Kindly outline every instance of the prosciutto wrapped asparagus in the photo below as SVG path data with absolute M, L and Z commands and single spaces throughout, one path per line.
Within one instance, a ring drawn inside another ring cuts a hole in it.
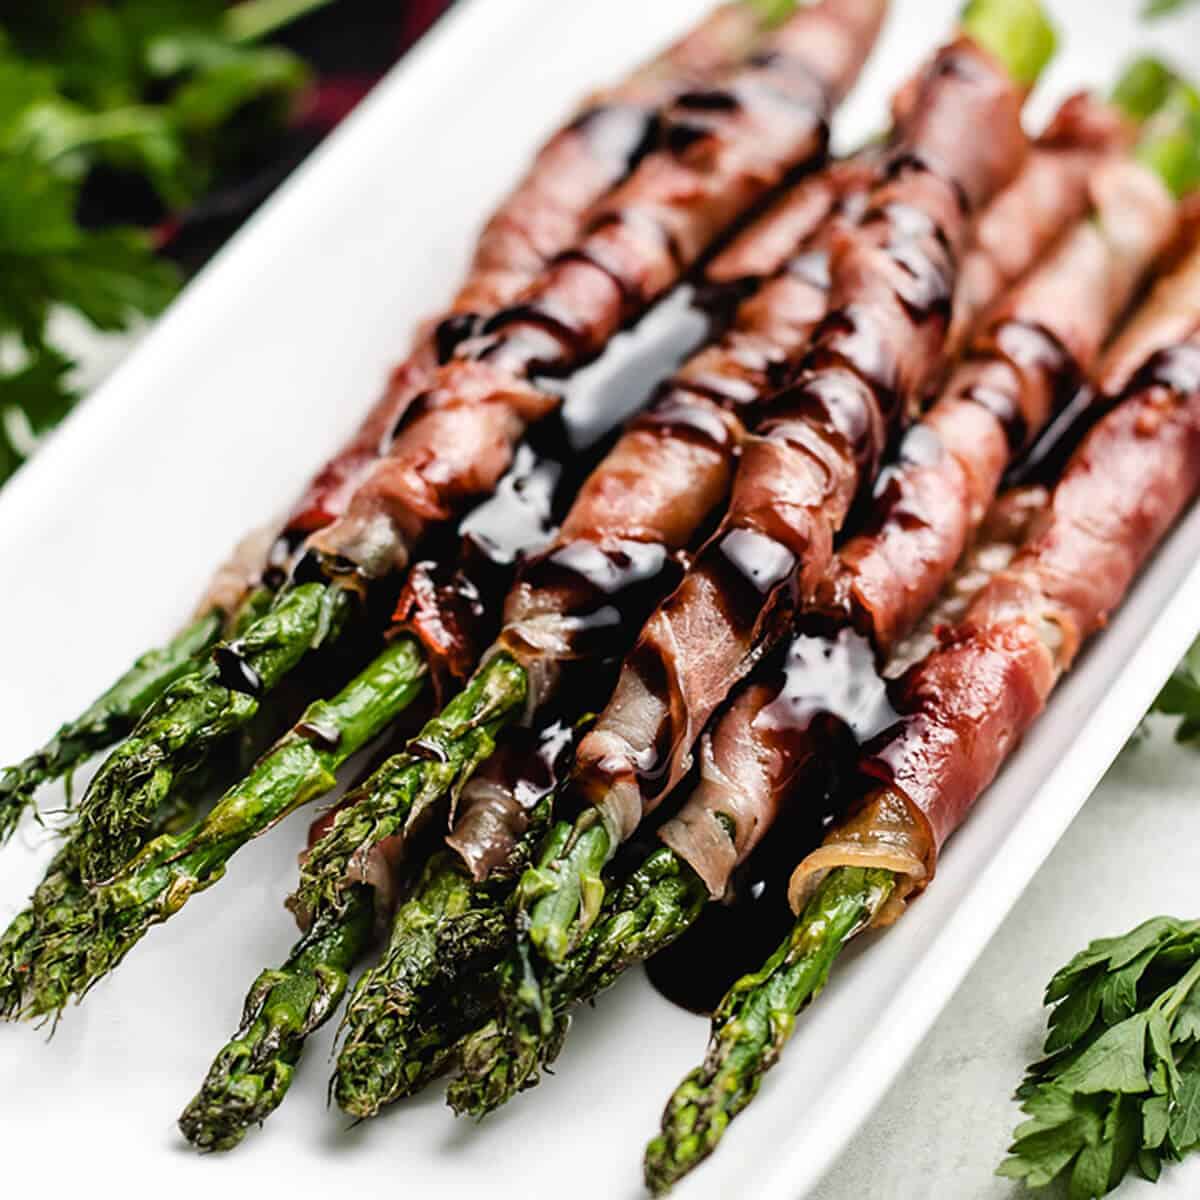
M 797 346 L 796 333 L 805 329 L 822 307 L 833 207 L 841 220 L 856 216 L 883 159 L 872 151 L 803 181 L 711 263 L 708 278 L 723 282 L 744 281 L 770 273 L 791 239 L 804 235 L 819 218 L 827 220 L 819 237 L 791 259 L 784 275 L 767 283 L 741 308 L 740 319 L 722 343 L 697 355 L 664 390 L 659 405 L 670 408 L 673 426 L 692 413 L 670 436 L 695 442 L 694 422 L 701 415 L 711 430 L 712 399 L 721 400 L 734 415 L 754 414 L 753 400 L 786 362 L 785 346 Z M 428 1076 L 406 1057 L 406 1029 L 416 1021 L 426 1030 L 437 1022 L 414 996 L 413 945 L 407 934 L 409 917 L 402 909 L 393 942 L 382 964 L 362 979 L 346 1017 L 350 1032 L 334 1081 L 334 1096 L 353 1115 L 369 1115 Z M 448 843 L 461 853 L 481 883 L 497 868 L 507 879 L 528 837 L 531 816 L 543 827 L 554 773 L 546 771 L 545 752 L 560 760 L 565 729 L 560 718 L 524 752 L 508 746 L 495 763 L 457 793 L 457 821 Z M 1054 123 L 1053 144 L 1063 153 L 1060 172 L 1050 172 L 1042 161 L 1029 179 L 1023 174 L 1009 189 L 1018 194 L 1033 187 L 1042 195 L 1030 212 L 1037 228 L 1020 242 L 1032 259 L 1083 208 L 1082 162 L 1098 162 L 1106 145 L 1111 149 L 1125 140 L 1124 120 L 1099 102 L 1079 97 L 1067 103 Z M 595 642 L 595 608 L 582 620 L 553 592 L 524 588 L 516 592 L 508 608 L 522 615 L 506 629 L 496 650 L 518 656 L 531 686 L 525 707 L 545 705 L 564 666 L 577 659 L 579 634 Z M 655 460 L 645 455 L 636 474 L 622 479 L 626 492 L 611 491 L 607 503 L 631 507 L 631 495 L 642 489 L 661 502 L 672 480 L 688 489 L 670 502 L 687 513 L 704 491 L 704 480 L 651 469 Z M 352 844 L 360 849 L 401 828 L 406 808 L 389 820 L 385 807 L 370 802 L 346 814 L 347 846 L 333 862 L 339 874 Z M 455 994 L 453 961 L 454 921 L 447 920 L 446 943 L 437 959 L 436 988 Z M 475 923 L 508 892 L 505 883 L 495 880 L 480 888 L 463 921 Z M 504 921 L 488 926 L 498 939 L 497 953 L 508 938 Z M 471 941 L 471 974 L 479 974 L 478 941 Z M 1006 271 L 1020 271 L 1019 254 L 1007 252 Z M 610 601 L 613 617 L 629 615 Z M 555 562 L 560 551 L 552 551 L 542 562 Z M 513 717 L 523 698 L 512 697 Z M 604 526 L 589 519 L 581 528 Z
M 708 526 L 725 501 L 744 432 L 739 412 L 767 394 L 774 372 L 797 358 L 825 307 L 824 280 L 806 269 L 834 203 L 850 203 L 865 185 L 862 173 L 839 168 L 799 184 L 798 192 L 819 194 L 824 204 L 808 204 L 809 227 L 796 227 L 799 250 L 740 305 L 727 333 L 686 362 L 630 427 L 584 485 L 552 545 L 524 565 L 505 605 L 503 631 L 463 693 L 452 701 L 464 730 L 486 725 L 496 734 L 520 717 L 551 712 L 565 676 L 579 678 L 579 664 L 608 662 L 628 648 L 629 634 L 680 578 L 680 555 Z M 421 811 L 391 790 L 364 794 L 357 804 L 346 807 L 308 861 L 301 890 L 307 904 L 320 904 L 314 881 L 324 880 L 326 901 L 363 874 L 374 845 L 411 827 L 448 789 L 457 796 L 481 759 L 470 756 L 442 788 L 425 779 L 420 782 Z M 505 863 L 524 826 L 526 806 L 514 797 L 477 789 L 456 827 L 455 842 L 478 879 Z M 440 723 L 438 763 L 459 758 Z M 419 757 L 428 735 L 419 735 L 409 749 Z M 777 237 L 773 218 L 763 225 L 768 240 Z M 757 223 L 741 239 L 753 246 Z
M 818 795 L 840 749 L 845 756 L 895 718 L 876 659 L 898 675 L 896 647 L 941 591 L 994 498 L 1002 473 L 1095 368 L 1101 346 L 1144 274 L 1167 246 L 1176 230 L 1176 207 L 1165 182 L 1139 159 L 1156 160 L 1160 146 L 1180 133 L 1174 125 L 1152 127 L 1131 158 L 1114 148 L 1093 166 L 1091 212 L 1061 239 L 1043 263 L 1003 298 L 976 334 L 938 401 L 902 442 L 899 461 L 880 479 L 867 527 L 843 546 L 799 621 L 797 634 L 753 674 L 700 745 L 700 785 L 679 813 L 660 827 L 659 836 L 674 853 L 652 855 L 638 872 L 664 881 L 661 885 L 628 887 L 605 918 L 606 932 L 588 937 L 560 968 L 545 971 L 545 995 L 532 994 L 525 980 L 516 1001 L 534 1000 L 541 1019 L 532 1029 L 517 1010 L 508 1014 L 516 1062 L 533 1069 L 538 1038 L 562 1041 L 560 1013 L 568 1000 L 589 993 L 602 962 L 605 979 L 680 935 L 700 909 L 700 896 L 723 897 L 735 869 L 756 849 L 796 790 Z M 451 1103 L 472 1111 L 493 1105 L 527 1081 L 488 1031 L 489 1052 L 468 1048 L 464 1078 L 451 1088 Z M 628 905 L 658 926 L 651 938 Z M 665 885 L 681 907 L 673 912 L 659 893 Z M 1003 199 L 1000 210 L 1015 221 L 1017 211 Z
M 81 803 L 81 865 L 89 881 L 104 880 L 137 849 L 153 804 L 179 772 L 203 762 L 213 741 L 240 726 L 316 646 L 327 645 L 361 627 L 360 603 L 371 582 L 406 567 L 418 542 L 496 486 L 526 425 L 556 409 L 557 396 L 535 385 L 535 374 L 567 374 L 595 357 L 618 329 L 673 284 L 728 222 L 795 168 L 822 154 L 830 105 L 850 85 L 882 19 L 884 0 L 822 0 L 786 19 L 764 42 L 768 53 L 730 75 L 718 92 L 732 102 L 709 108 L 698 93 L 685 93 L 665 116 L 661 142 L 591 216 L 587 231 L 572 251 L 554 260 L 516 303 L 493 317 L 486 333 L 462 344 L 404 414 L 385 454 L 358 485 L 344 515 L 311 537 L 289 583 L 268 615 L 249 627 L 236 642 L 218 647 L 211 665 L 164 696 L 100 770 Z
M 875 181 L 883 156 L 872 150 L 804 179 L 713 260 L 705 274 L 710 283 L 746 287 L 748 281 L 769 277 L 740 308 L 731 329 L 720 342 L 694 356 L 663 389 L 649 415 L 656 437 L 638 427 L 619 449 L 620 470 L 606 480 L 598 477 L 590 489 L 604 497 L 605 512 L 591 513 L 583 496 L 575 529 L 589 532 L 583 542 L 601 543 L 632 536 L 612 523 L 612 513 L 639 503 L 633 494 L 649 488 L 660 520 L 684 521 L 693 532 L 713 506 L 705 490 L 715 495 L 725 487 L 702 473 L 658 469 L 665 442 L 666 465 L 691 467 L 698 436 L 715 431 L 717 403 L 736 443 L 744 436 L 740 419 L 754 416 L 755 404 L 807 343 L 807 335 L 825 308 L 830 243 L 838 222 L 860 216 L 867 191 Z M 1116 109 L 1090 96 L 1078 95 L 1064 103 L 1020 175 L 980 220 L 989 246 L 1004 246 L 1001 263 L 987 270 L 988 251 L 976 250 L 970 256 L 989 285 L 971 284 L 972 303 L 990 302 L 989 290 L 1022 273 L 1087 205 L 1087 172 L 1127 141 L 1130 121 Z M 548 703 L 563 663 L 577 657 L 572 644 L 595 617 L 572 612 L 553 591 L 540 595 L 526 580 L 508 603 L 509 623 L 499 644 L 518 656 L 536 681 L 525 707 L 536 710 Z M 523 812 L 529 807 L 498 780 L 514 773 L 509 761 L 490 778 L 460 795 L 451 843 L 479 879 L 506 860 L 513 841 L 523 832 Z M 561 574 L 564 544 L 546 554 L 535 573 L 550 565 Z M 635 515 L 629 528 L 642 541 L 656 523 Z M 604 607 L 630 625 L 629 614 L 610 601 Z M 996 226 L 1007 217 L 1010 237 L 1002 239 Z
M 447 571 L 420 563 L 413 577 L 429 584 L 418 600 L 406 599 L 390 645 L 334 696 L 311 703 L 292 728 L 220 800 L 203 820 L 192 826 L 161 831 L 110 881 L 87 888 L 76 861 L 79 839 L 72 837 L 29 904 L 0 939 L 0 1015 L 34 1015 L 58 1011 L 73 991 L 80 994 L 117 965 L 151 926 L 171 918 L 193 894 L 218 882 L 231 855 L 296 808 L 327 793 L 336 784 L 336 772 L 347 760 L 382 735 L 423 689 L 427 675 L 452 672 L 456 660 L 491 634 L 519 550 L 544 544 L 554 526 L 554 482 L 563 466 L 529 452 L 499 496 L 475 509 L 463 523 L 460 548 Z M 344 955 L 351 937 L 325 930 L 318 943 Z M 434 635 L 453 628 L 457 641 L 450 654 Z M 502 525 L 506 537 L 491 536 Z
M 604 894 L 599 872 L 618 846 L 685 775 L 696 738 L 725 695 L 768 646 L 779 639 L 795 606 L 810 599 L 829 565 L 834 539 L 863 485 L 874 477 L 888 437 L 918 405 L 943 353 L 957 266 L 973 217 L 1017 174 L 1028 145 L 1019 124 L 1024 85 L 998 55 L 994 10 L 971 5 L 962 36 L 939 53 L 924 76 L 919 98 L 860 223 L 843 227 L 832 255 L 830 310 L 792 386 L 777 394 L 758 415 L 756 435 L 745 442 L 725 520 L 674 593 L 651 617 L 623 668 L 613 698 L 579 747 L 576 785 L 588 805 L 576 824 L 567 859 L 546 859 L 522 881 L 520 903 L 529 912 L 529 937 L 536 952 L 550 962 L 561 960 L 596 913 L 596 901 Z M 1019 24 L 1045 28 L 1040 9 L 1000 7 Z M 992 131 L 986 142 L 970 134 L 981 127 Z M 971 37 L 973 19 L 980 21 L 979 41 Z
M 1166 135 L 1152 126 L 1133 157 L 1114 154 L 1093 169 L 1090 181 L 1091 211 L 1056 247 L 1045 262 L 995 307 L 937 401 L 901 444 L 900 462 L 881 479 L 871 520 L 839 553 L 833 570 L 819 583 L 796 638 L 782 656 L 757 675 L 701 744 L 701 789 L 685 811 L 663 825 L 660 836 L 704 878 L 713 897 L 722 895 L 732 869 L 755 844 L 794 785 L 795 772 L 826 744 L 827 722 L 807 678 L 812 660 L 848 653 L 846 629 L 869 644 L 864 654 L 886 659 L 927 609 L 970 542 L 1007 469 L 1095 372 L 1102 346 L 1142 279 L 1176 235 L 1176 207 L 1168 183 L 1140 158 L 1153 159 Z M 860 734 L 864 731 L 858 701 L 871 707 L 869 686 L 864 697 L 854 694 L 845 716 Z
M 447 786 L 457 794 L 478 761 L 490 755 L 503 724 L 526 708 L 546 708 L 565 670 L 578 687 L 581 663 L 602 664 L 628 648 L 622 637 L 678 579 L 679 555 L 724 500 L 741 436 L 737 402 L 766 393 L 769 370 L 798 355 L 823 306 L 821 284 L 794 268 L 773 216 L 762 223 L 771 248 L 753 251 L 773 276 L 740 306 L 727 333 L 684 365 L 587 479 L 551 545 L 526 564 L 505 608 L 506 626 L 486 665 L 456 703 L 483 705 L 448 724 L 444 713 L 414 744 L 439 743 L 439 755 L 400 755 L 342 804 L 330 833 L 326 821 L 309 854 L 318 859 L 340 843 L 352 845 L 338 869 L 338 903 L 313 906 L 314 924 L 326 932 L 307 934 L 267 993 L 259 989 L 248 1001 L 248 1029 L 259 1029 L 271 995 L 287 991 L 296 976 L 311 977 L 324 944 L 344 960 L 349 936 L 330 938 L 332 929 L 360 930 L 360 911 L 373 905 L 362 895 L 390 876 L 388 861 L 400 849 L 397 834 L 412 822 L 411 793 L 428 809 Z M 477 881 L 516 862 L 516 846 L 548 789 L 528 779 L 570 745 L 570 719 L 554 713 L 533 749 L 533 770 L 509 767 L 504 787 L 495 778 L 468 797 L 455 833 Z M 253 1104 L 243 1103 L 251 1081 L 268 1078 L 260 1059 L 245 1060 L 246 1037 L 239 1034 L 236 1051 L 224 1052 L 181 1122 L 190 1139 L 205 1147 L 235 1145 L 249 1122 L 262 1119 L 280 1101 L 287 1082 L 261 1087 Z M 457 895 L 455 911 L 477 915 L 480 903 L 499 904 L 495 889 L 472 890 L 452 864 L 429 873 L 395 918 L 395 955 L 368 976 L 356 994 L 366 996 L 384 980 L 391 992 L 398 973 L 412 989 L 414 954 L 428 964 L 411 932 L 412 916 Z M 477 655 L 426 571 L 411 578 L 397 610 L 422 642 L 427 662 L 468 665 Z M 801 245 L 835 206 L 865 186 L 862 170 L 837 169 L 830 185 L 821 174 L 799 184 L 797 191 L 819 193 L 824 204 L 807 204 L 808 226 L 791 222 L 792 234 Z M 337 1004 L 327 991 L 286 1045 L 295 1057 L 305 1037 Z M 447 746 L 448 729 L 470 746 L 465 756 Z M 522 675 L 514 688 L 513 649 L 522 647 Z M 739 241 L 753 250 L 758 222 Z M 458 776 L 446 778 L 449 762 L 458 763 Z M 377 1086 L 386 1073 L 375 1068 L 371 1078 Z M 380 778 L 392 786 L 373 791 Z M 439 978 L 450 969 L 440 961 Z
M 459 909 L 477 924 L 487 908 L 499 916 L 515 875 L 548 823 L 555 764 L 573 745 L 572 726 L 611 678 L 602 667 L 617 660 L 646 614 L 680 577 L 679 553 L 708 527 L 725 498 L 743 433 L 737 410 L 748 400 L 766 393 L 771 369 L 796 358 L 823 308 L 822 282 L 794 268 L 812 249 L 803 227 L 793 226 L 803 250 L 741 305 L 729 333 L 684 365 L 586 483 L 553 545 L 526 565 L 506 605 L 504 630 L 457 704 L 486 705 L 461 720 L 472 731 L 482 719 L 494 730 L 527 714 L 537 734 L 507 743 L 490 771 L 470 781 L 477 760 L 467 758 L 449 788 L 457 803 L 449 844 L 464 860 L 475 886 L 457 885 L 467 898 Z M 359 1116 L 372 1114 L 425 1077 L 411 1072 L 398 1010 L 431 1024 L 419 996 L 417 947 L 408 934 L 410 908 L 424 905 L 423 889 L 398 912 L 393 937 L 384 961 L 360 980 L 348 1009 L 349 1038 L 340 1058 L 334 1093 L 343 1108 Z M 409 787 L 368 794 L 343 812 L 306 863 L 305 877 L 330 881 L 319 903 L 327 906 L 345 886 L 358 884 L 381 846 L 403 834 L 420 815 L 409 800 L 413 793 L 427 810 L 443 791 L 429 779 L 432 770 L 409 750 Z M 448 927 L 437 961 L 436 990 L 456 973 L 455 947 L 467 947 L 475 967 L 482 962 L 479 938 L 468 943 Z M 850 202 L 856 174 L 839 171 L 836 195 Z M 507 941 L 507 921 L 494 925 L 501 940 L 487 948 L 496 956 Z M 828 207 L 809 206 L 810 226 L 828 216 Z M 442 740 L 438 759 L 459 758 L 455 747 Z M 825 190 L 819 176 L 798 186 L 801 192 Z M 450 861 L 426 885 L 462 869 Z M 763 235 L 773 239 L 778 231 L 768 218 Z M 742 239 L 751 244 L 757 224 Z
M 314 476 L 280 532 L 268 527 L 247 537 L 233 558 L 217 571 L 191 624 L 164 646 L 146 653 L 76 719 L 65 723 L 48 743 L 0 775 L 0 842 L 7 837 L 38 787 L 123 737 L 146 710 L 176 679 L 195 670 L 202 655 L 223 635 L 235 636 L 261 612 L 279 581 L 287 549 L 342 512 L 358 477 L 376 456 L 419 382 L 473 325 L 515 299 L 543 268 L 576 239 L 592 206 L 633 169 L 654 141 L 661 108 L 676 96 L 745 57 L 771 18 L 758 0 L 734 0 L 717 8 L 681 39 L 621 83 L 592 95 L 574 117 L 541 147 L 529 171 L 491 217 L 480 236 L 466 279 L 445 315 L 425 324 L 409 357 L 393 373 L 389 387 L 349 443 Z
M 1044 706 L 1050 692 L 1084 643 L 1119 605 L 1141 566 L 1200 488 L 1200 325 L 1195 321 L 1200 244 L 1151 299 L 1108 361 L 1115 378 L 1140 350 L 1144 362 L 1130 380 L 1119 404 L 1093 428 L 1072 457 L 1020 551 L 973 599 L 962 622 L 939 635 L 939 644 L 894 683 L 890 695 L 899 719 L 866 748 L 858 766 L 864 789 L 855 807 L 798 866 L 789 893 L 798 920 L 791 934 L 760 971 L 737 982 L 717 1009 L 706 1063 L 683 1082 L 666 1107 L 661 1135 L 646 1150 L 647 1182 L 661 1191 L 713 1150 L 729 1121 L 749 1103 L 790 1033 L 796 1014 L 820 991 L 842 946 L 861 929 L 897 919 L 909 897 L 931 881 L 939 852 Z M 1192 314 L 1192 330 L 1176 343 L 1181 311 Z

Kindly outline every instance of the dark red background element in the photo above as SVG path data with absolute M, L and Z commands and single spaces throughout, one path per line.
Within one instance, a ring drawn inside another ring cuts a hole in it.
M 453 0 L 337 0 L 287 28 L 276 40 L 307 59 L 317 75 L 311 91 L 303 97 L 291 126 L 273 145 L 257 148 L 254 159 L 188 211 L 163 217 L 145 210 L 131 214 L 133 219 L 155 224 L 163 251 L 189 269 L 202 265 L 336 124 L 345 117 L 387 70 L 433 25 Z M 129 197 L 130 204 L 138 204 L 138 197 Z

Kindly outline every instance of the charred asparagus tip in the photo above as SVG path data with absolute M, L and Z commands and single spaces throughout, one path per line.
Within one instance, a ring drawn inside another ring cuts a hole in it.
M 455 1053 L 462 1071 L 446 1088 L 447 1105 L 459 1116 L 469 1115 L 481 1119 L 504 1104 L 519 1092 L 537 1085 L 541 1069 L 554 1062 L 565 1040 L 571 1022 L 568 1013 L 554 1015 L 551 1032 L 543 1037 L 522 1039 L 514 1042 L 497 1021 L 491 1020 L 460 1041 Z
M 144 654 L 76 719 L 61 726 L 49 742 L 19 763 L 0 772 L 0 845 L 9 838 L 23 812 L 32 806 L 35 793 L 41 785 L 70 772 L 72 768 L 126 734 L 156 699 L 176 680 L 196 667 L 200 656 L 215 643 L 220 634 L 223 616 L 214 610 L 199 617 L 163 647 Z
M 203 822 L 180 834 L 163 834 L 152 841 L 112 879 L 38 915 L 31 976 L 27 989 L 34 1016 L 58 1012 L 71 995 L 81 996 L 119 963 L 152 927 L 171 918 L 196 893 L 217 883 L 234 853 L 302 803 L 328 791 L 336 782 L 336 769 L 386 727 L 422 690 L 426 670 L 420 647 L 411 639 L 397 639 L 335 697 L 310 703 L 300 721 L 247 775 L 224 795 Z M 315 740 L 309 732 L 315 728 L 324 732 Z
M 156 811 L 185 777 L 210 759 L 224 739 L 246 727 L 259 711 L 262 701 L 319 643 L 333 640 L 348 622 L 355 601 L 338 586 L 310 582 L 292 589 L 234 642 L 219 645 L 201 670 L 185 675 L 159 697 L 126 740 L 113 751 L 93 779 L 79 807 L 79 843 L 81 872 L 88 883 L 103 883 L 121 870 L 144 845 Z
M 447 1101 L 457 1113 L 482 1117 L 538 1081 L 540 1070 L 557 1058 L 569 1026 L 568 1008 L 601 992 L 632 965 L 646 960 L 676 940 L 693 923 L 709 899 L 707 888 L 693 870 L 667 847 L 659 847 L 609 896 L 601 917 L 562 964 L 548 967 L 540 980 L 530 972 L 527 952 L 509 960 L 502 969 L 500 1020 L 479 1028 L 459 1045 L 460 1076 L 448 1086 Z
M 1005 67 L 1015 81 L 1027 88 L 1032 88 L 1056 52 L 1058 36 L 1040 0 L 968 0 L 960 21 L 962 30 L 978 44 L 991 52 Z
M 473 908 L 478 896 L 455 857 L 447 852 L 431 857 L 414 891 L 398 908 L 388 948 L 380 963 L 362 976 L 355 988 L 341 1026 L 347 1037 L 339 1054 L 331 1091 L 340 1109 L 359 1119 L 374 1116 L 386 1105 L 415 1092 L 450 1062 L 456 1041 L 478 1023 L 483 1011 L 494 1000 L 493 969 L 509 938 L 509 921 L 501 906 Z
M 895 876 L 886 870 L 843 867 L 833 870 L 817 890 L 786 939 L 758 972 L 742 977 L 730 989 L 714 1016 L 708 1050 L 703 1065 L 687 1076 L 670 1099 L 663 1113 L 661 1132 L 647 1147 L 644 1162 L 645 1181 L 652 1192 L 662 1194 L 714 1151 L 729 1124 L 752 1100 L 766 1071 L 775 1063 L 792 1031 L 797 1014 L 820 992 L 840 951 L 851 938 L 874 919 L 895 887 Z
M 263 971 L 248 994 L 239 1034 L 218 1053 L 199 1092 L 188 1104 L 178 1121 L 181 1132 L 196 1148 L 206 1151 L 233 1150 L 252 1125 L 260 1124 L 284 1101 L 307 1037 L 329 1019 L 346 992 L 350 970 L 368 948 L 372 932 L 373 903 L 368 889 L 355 889 L 343 914 L 325 927 L 315 927 L 295 948 L 281 969 Z

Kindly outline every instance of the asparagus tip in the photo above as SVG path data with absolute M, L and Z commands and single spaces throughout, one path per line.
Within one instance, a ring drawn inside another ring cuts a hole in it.
M 1056 52 L 1058 41 L 1057 32 L 1041 0 L 968 0 L 961 18 L 961 29 L 975 41 L 995 55 L 1006 68 L 1014 80 L 1026 88 L 1032 88 Z
M 1128 117 L 1137 122 L 1144 121 L 1162 106 L 1176 77 L 1176 73 L 1160 59 L 1152 55 L 1140 55 L 1127 64 L 1111 91 L 1111 103 Z
M 774 1065 L 791 1034 L 797 1014 L 822 991 L 834 962 L 846 943 L 873 920 L 895 888 L 895 876 L 885 870 L 841 866 L 831 871 L 816 891 L 786 939 L 759 970 L 736 981 L 714 1014 L 711 1038 L 703 1064 L 687 1076 L 672 1095 L 663 1112 L 660 1134 L 647 1145 L 644 1161 L 645 1180 L 652 1193 L 661 1194 L 714 1152 L 730 1122 L 752 1101 L 767 1070 Z
M 481 1119 L 506 1103 L 520 1092 L 532 1088 L 540 1081 L 540 1072 L 554 1062 L 564 1043 L 571 1022 L 568 1014 L 560 1013 L 553 1016 L 553 1028 L 547 1036 L 522 1036 L 520 1031 L 508 1031 L 494 1018 L 459 1041 L 455 1053 L 462 1071 L 447 1086 L 446 1101 L 457 1116 L 470 1116 Z
M 182 1135 L 201 1152 L 230 1151 L 241 1142 L 252 1125 L 260 1125 L 278 1107 L 291 1084 L 294 1068 L 279 1058 L 268 1064 L 265 1070 L 249 1070 L 252 1053 L 242 1043 L 234 1041 L 224 1048 L 214 1063 L 201 1089 L 189 1103 L 177 1121 Z
M 1170 82 L 1160 103 L 1145 122 L 1134 153 L 1142 164 L 1158 175 L 1176 198 L 1181 198 L 1200 184 L 1200 93 L 1184 79 L 1175 78 Z
M 345 916 L 317 924 L 296 944 L 284 966 L 261 973 L 247 996 L 239 1032 L 217 1055 L 200 1089 L 181 1115 L 178 1124 L 185 1138 L 201 1151 L 234 1149 L 252 1125 L 261 1125 L 284 1100 L 308 1036 L 328 1020 L 347 991 L 350 970 L 370 945 L 373 927 L 373 897 L 368 889 L 353 890 Z
M 45 777 L 40 756 L 34 755 L 19 764 L 0 771 L 0 846 L 8 841 L 15 830 L 24 812 L 32 806 L 34 795 Z

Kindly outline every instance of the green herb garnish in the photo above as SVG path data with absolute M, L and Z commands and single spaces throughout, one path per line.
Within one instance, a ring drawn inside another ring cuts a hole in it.
M 247 0 L 230 8 L 221 0 L 124 0 L 80 5 L 68 0 L 6 6 L 0 21 L 0 273 L 5 281 L 0 301 L 0 484 L 77 401 L 72 362 L 54 343 L 49 320 L 56 311 L 70 311 L 101 331 L 123 331 L 135 318 L 157 314 L 179 286 L 175 266 L 155 257 L 150 237 L 140 228 L 84 226 L 79 219 L 83 189 L 101 168 L 141 182 L 166 213 L 193 202 L 236 158 L 281 124 L 308 75 L 304 64 L 287 50 L 257 43 L 280 25 L 330 0 Z
M 1095 941 L 1052 979 L 1044 999 L 1053 1007 L 1044 1058 L 1031 1066 L 1017 1095 L 1029 1120 L 1017 1128 L 1009 1156 L 997 1172 L 1037 1189 L 1063 1179 L 1070 1200 L 1093 1200 L 1112 1191 L 1135 1166 L 1146 1179 L 1157 1180 L 1163 1167 L 1200 1147 L 1200 923 L 1158 916 L 1121 938 Z

